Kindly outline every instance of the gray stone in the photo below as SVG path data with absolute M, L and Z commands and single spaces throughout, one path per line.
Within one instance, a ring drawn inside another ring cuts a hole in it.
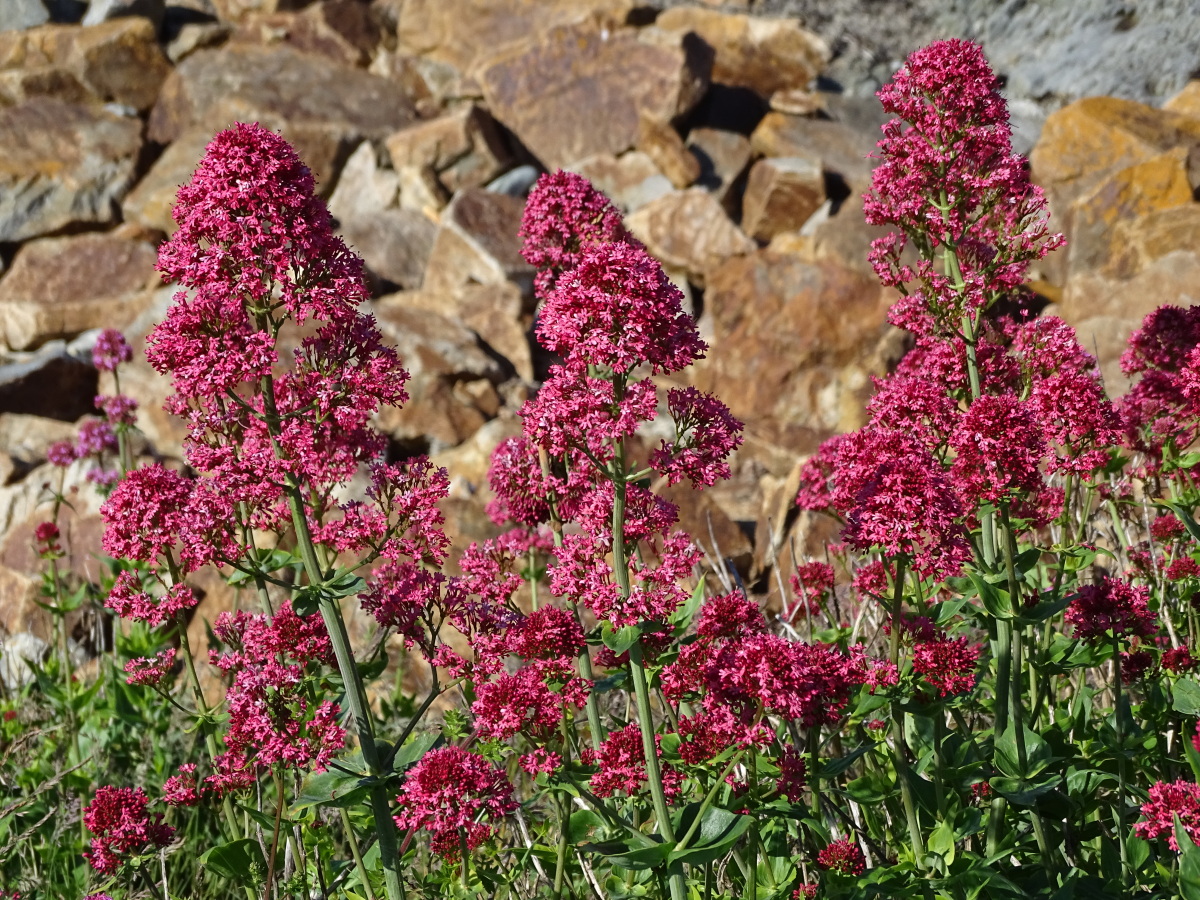
M 538 179 L 539 171 L 536 166 L 527 164 L 518 167 L 494 179 L 484 187 L 488 191 L 514 197 L 525 197 Z
M 165 12 L 166 0 L 90 0 L 87 11 L 82 20 L 83 26 L 96 25 L 117 18 L 139 16 L 150 20 L 156 29 L 161 28 Z
M 362 213 L 340 221 L 340 233 L 350 247 L 363 258 L 370 272 L 383 282 L 405 289 L 420 286 L 438 229 L 437 225 L 419 211 L 395 208 Z
M 701 169 L 697 184 L 711 191 L 722 204 L 727 204 L 733 191 L 734 186 L 749 164 L 752 154 L 750 141 L 743 135 L 736 132 L 707 128 L 695 128 L 688 135 L 688 147 L 699 161 Z
M 41 0 L 0 0 L 0 31 L 21 30 L 44 24 L 50 20 L 50 13 Z
M 623 212 L 632 212 L 671 192 L 674 188 L 670 181 L 659 169 L 648 155 L 640 151 L 631 151 L 618 157 L 608 154 L 599 154 L 586 158 L 568 166 L 567 170 L 587 178 Z
M 122 118 L 100 110 L 46 98 L 36 98 L 19 105 L 0 110 L 0 145 L 6 149 L 0 160 L 0 241 L 19 241 L 78 224 L 105 224 L 114 221 L 116 206 L 132 184 L 141 144 L 141 123 L 136 119 Z
M 0 280 L 0 335 L 11 350 L 31 349 L 51 339 L 71 337 L 97 327 L 123 327 L 133 320 L 145 305 L 144 290 L 160 280 L 154 268 L 156 249 L 145 241 L 104 234 L 87 234 L 55 238 L 45 238 L 25 243 L 17 253 L 10 269 Z
M 317 176 L 318 183 L 331 189 L 338 167 L 353 147 L 365 139 L 381 140 L 414 120 L 412 104 L 386 79 L 285 47 L 266 48 L 250 45 L 231 45 L 215 50 L 201 50 L 185 58 L 166 81 L 150 117 L 147 132 L 149 140 L 169 144 L 190 127 L 205 127 L 212 133 L 239 121 L 257 121 L 282 132 Z
M 64 341 L 53 341 L 30 353 L 16 353 L 0 356 L 0 413 L 16 413 L 34 415 L 71 422 L 95 411 L 94 400 L 97 391 L 98 373 L 94 367 L 70 352 Z

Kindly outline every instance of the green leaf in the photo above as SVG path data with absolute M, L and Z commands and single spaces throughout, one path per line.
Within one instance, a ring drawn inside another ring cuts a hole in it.
M 719 859 L 728 853 L 753 822 L 753 817 L 710 806 L 704 813 L 697 833 L 689 845 L 681 850 L 672 850 L 668 857 L 669 862 L 685 862 L 694 866 Z M 685 814 L 680 823 L 679 832 L 686 833 L 690 828 L 689 816 Z
M 988 581 L 979 573 L 973 571 L 968 573 L 971 580 L 978 592 L 985 609 L 996 619 L 1013 619 L 1015 615 L 1009 593 Z
M 348 807 L 357 803 L 365 796 L 369 789 L 365 783 L 368 779 L 367 775 L 352 774 L 331 768 L 321 773 L 311 773 L 302 784 L 300 794 L 290 808 L 297 810 L 318 806 Z
M 699 580 L 688 601 L 677 609 L 669 618 L 670 624 L 674 625 L 676 637 L 682 635 L 690 626 L 693 619 L 703 602 L 706 591 L 706 575 L 702 575 Z
M 1172 704 L 1174 710 L 1188 716 L 1200 715 L 1200 684 L 1194 678 L 1181 678 L 1175 682 L 1172 688 Z
M 1051 748 L 1042 737 L 1022 725 L 1022 731 L 1025 747 L 1025 766 L 1021 765 L 1015 730 L 1015 723 L 1010 723 L 1005 732 L 995 738 L 995 764 L 1004 774 L 1015 777 L 1029 779 L 1047 767 L 1053 758 Z
M 1069 606 L 1072 598 L 1065 596 L 1055 599 L 1052 595 L 1048 597 L 1044 595 L 1035 605 L 1023 609 L 1017 619 L 1018 623 L 1023 625 L 1038 624 L 1057 615 Z
M 874 747 L 874 742 L 869 742 L 861 745 L 850 753 L 840 758 L 823 762 L 815 776 L 824 779 L 833 778 L 849 769 L 854 763 Z
M 941 857 L 946 865 L 953 863 L 955 856 L 955 837 L 954 830 L 949 820 L 944 819 L 932 831 L 927 842 L 928 851 Z
M 1034 806 L 1037 798 L 1058 786 L 1063 780 L 1060 775 L 1048 773 L 1029 780 L 1013 777 L 997 776 L 992 778 L 989 783 L 992 789 L 1016 806 Z
M 321 595 L 319 586 L 307 585 L 296 589 L 292 597 L 292 609 L 298 616 L 307 616 L 316 612 L 319 606 Z
M 394 758 L 392 766 L 393 771 L 402 772 L 417 762 L 443 737 L 438 733 L 426 733 L 414 736 L 411 740 L 398 750 Z
M 356 595 L 362 592 L 366 587 L 365 579 L 351 571 L 338 570 L 331 578 L 323 583 L 321 587 L 326 596 L 336 599 Z
M 1179 860 L 1179 884 L 1180 894 L 1183 900 L 1200 900 L 1200 849 L 1194 842 L 1177 815 L 1174 818 L 1174 831 L 1177 843 L 1180 849 Z
M 636 871 L 657 868 L 665 861 L 673 849 L 672 845 L 664 842 L 652 843 L 646 846 L 633 847 L 630 839 L 619 839 L 581 845 L 580 849 L 605 856 L 611 864 Z
M 256 840 L 246 838 L 212 847 L 200 857 L 200 863 L 205 869 L 239 884 L 255 886 L 266 871 L 266 864 L 260 847 Z
M 627 652 L 637 641 L 641 635 L 640 627 L 636 625 L 626 625 L 614 631 L 610 622 L 606 621 L 602 624 L 601 633 L 603 642 L 607 648 L 617 655 Z

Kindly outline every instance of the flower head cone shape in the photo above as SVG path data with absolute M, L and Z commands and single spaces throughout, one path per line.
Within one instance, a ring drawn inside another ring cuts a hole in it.
M 1153 470 L 1160 463 L 1167 448 L 1183 449 L 1195 441 L 1200 429 L 1200 393 L 1196 389 L 1200 382 L 1196 375 L 1200 365 L 1196 352 L 1200 344 L 1200 307 L 1162 306 L 1146 317 L 1141 328 L 1132 335 L 1121 359 L 1121 369 L 1127 376 L 1141 376 L 1121 402 L 1120 409 L 1126 431 L 1126 442 L 1133 449 L 1145 453 Z
M 999 82 L 978 45 L 960 39 L 935 42 L 911 54 L 902 69 L 877 93 L 885 111 L 897 117 L 885 124 L 879 147 L 882 163 L 873 171 L 871 192 L 866 195 L 864 209 L 869 224 L 897 226 L 901 231 L 875 241 L 870 260 L 884 283 L 909 291 L 907 298 L 893 308 L 892 322 L 920 334 L 953 332 L 964 314 L 972 314 L 1019 287 L 1030 264 L 1061 244 L 1062 237 L 1048 232 L 1044 196 L 1030 181 L 1024 159 L 1012 152 L 1007 107 L 999 92 Z M 943 247 L 955 252 L 958 270 L 938 271 L 933 261 Z M 921 259 L 914 266 L 901 259 L 911 243 Z
M 538 295 L 543 297 L 551 291 L 560 275 L 578 265 L 583 249 L 594 244 L 622 241 L 634 243 L 623 226 L 620 214 L 608 199 L 582 176 L 560 170 L 540 177 L 530 193 L 524 212 L 520 234 L 524 241 L 521 253 L 527 262 L 539 270 L 535 282 Z
M 683 294 L 668 279 L 660 264 L 639 246 L 620 241 L 584 247 L 577 265 L 560 277 L 554 289 L 547 295 L 536 332 L 543 347 L 563 357 L 567 364 L 601 366 L 624 375 L 641 366 L 648 366 L 656 373 L 676 373 L 703 356 L 706 346 L 700 339 L 693 319 L 682 309 Z
M 166 408 L 187 419 L 186 457 L 194 468 L 219 482 L 221 494 L 249 511 L 255 527 L 269 528 L 286 518 L 280 502 L 286 482 L 308 483 L 319 498 L 353 475 L 360 464 L 380 458 L 387 442 L 368 422 L 380 406 L 403 403 L 406 375 L 392 349 L 384 346 L 374 320 L 358 310 L 369 297 L 361 263 L 334 234 L 329 214 L 315 194 L 312 175 L 284 139 L 261 126 L 237 124 L 212 140 L 192 180 L 180 189 L 174 215 L 179 229 L 160 249 L 158 270 L 185 287 L 149 338 L 148 359 L 159 372 L 171 374 L 175 391 Z M 281 348 L 286 342 L 294 347 L 285 361 Z

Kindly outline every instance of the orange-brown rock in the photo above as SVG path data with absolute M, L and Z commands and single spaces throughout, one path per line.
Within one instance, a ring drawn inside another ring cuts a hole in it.
M 655 43 L 630 29 L 612 30 L 589 24 L 556 28 L 512 50 L 481 63 L 477 74 L 490 110 L 550 170 L 599 153 L 619 154 L 636 143 L 640 114 L 660 122 L 669 122 L 691 110 L 707 88 L 709 60 L 706 49 L 697 39 Z
M 1167 100 L 1162 107 L 1164 111 L 1184 116 L 1188 118 L 1200 120 L 1200 80 L 1193 79 L 1186 84 L 1177 94 Z
M 490 284 L 466 283 L 449 289 L 408 291 L 404 295 L 406 303 L 413 309 L 427 309 L 466 325 L 493 351 L 505 359 L 520 378 L 531 382 L 534 376 L 528 332 L 531 318 L 525 311 L 525 303 L 520 289 L 510 281 Z
M 392 208 L 363 212 L 340 221 L 339 232 L 351 250 L 363 258 L 369 272 L 383 284 L 385 290 L 417 287 L 422 283 L 439 227 L 420 211 L 401 208 Z
M 742 228 L 752 237 L 761 241 L 768 241 L 781 232 L 798 230 L 826 200 L 824 176 L 819 160 L 803 157 L 762 158 L 750 170 L 743 199 Z
M 135 175 L 137 157 L 142 145 L 141 124 L 136 118 L 122 116 L 94 107 L 71 104 L 47 97 L 37 97 L 15 106 L 0 109 L 0 212 L 0 242 L 19 241 L 75 225 L 106 224 L 113 221 L 116 205 L 128 190 Z
M 1030 156 L 1033 180 L 1045 189 L 1052 216 L 1051 225 L 1067 235 L 1069 248 L 1074 227 L 1072 221 L 1074 204 L 1116 171 L 1144 162 L 1178 147 L 1189 152 L 1200 144 L 1200 120 L 1113 97 L 1094 97 L 1078 101 L 1050 115 Z M 1057 286 L 1063 286 L 1068 276 L 1069 249 L 1056 251 L 1041 264 L 1038 276 Z
M 698 181 L 699 185 L 714 193 L 717 199 L 728 209 L 734 192 L 734 187 L 749 165 L 752 154 L 750 142 L 745 136 L 736 132 L 709 128 L 696 128 L 688 133 L 688 148 L 700 163 L 701 171 Z
M 246 43 L 264 46 L 282 44 L 303 52 L 325 57 L 339 64 L 350 66 L 364 66 L 371 61 L 371 56 L 381 37 L 378 25 L 372 16 L 368 5 L 360 0 L 322 0 L 298 12 L 255 13 L 246 16 L 230 38 L 232 43 Z
M 647 154 L 636 150 L 625 153 L 618 157 L 608 153 L 597 154 L 578 161 L 568 166 L 568 170 L 587 178 L 621 210 L 627 212 L 635 210 L 670 192 L 673 187 L 670 181 Z
M 728 85 L 749 88 L 766 97 L 781 89 L 804 88 L 824 69 L 830 58 L 830 48 L 820 37 L 803 29 L 795 19 L 768 18 L 678 6 L 664 11 L 656 20 L 656 26 L 664 30 L 696 33 L 716 51 L 712 75 L 713 81 Z
M 474 188 L 457 193 L 442 215 L 440 228 L 428 261 L 423 287 L 431 291 L 450 293 L 463 284 L 501 284 L 507 281 L 516 281 L 525 294 L 531 296 L 533 271 L 520 254 L 521 240 L 518 234 L 524 203 L 521 199 Z
M 872 280 L 829 262 L 810 263 L 797 256 L 763 250 L 747 256 L 733 258 L 708 273 L 704 312 L 711 344 L 708 356 L 695 366 L 695 385 L 722 398 L 747 426 L 747 443 L 742 453 L 757 453 L 779 448 L 792 455 L 809 452 L 826 433 L 853 429 L 862 423 L 864 401 L 871 393 L 870 375 L 886 372 L 889 328 L 885 315 L 894 297 Z
M 394 345 L 411 377 L 406 386 L 410 399 L 402 408 L 384 408 L 378 416 L 379 426 L 397 441 L 423 444 L 435 451 L 455 446 L 469 437 L 499 411 L 500 399 L 495 387 L 505 376 L 500 366 L 480 345 L 475 333 L 459 322 L 430 310 L 410 305 L 404 293 L 379 299 L 371 306 L 385 340 Z
M 206 126 L 190 127 L 168 146 L 122 202 L 122 211 L 126 220 L 135 222 L 144 227 L 160 231 L 167 235 L 173 234 L 177 227 L 172 216 L 178 190 L 181 185 L 189 182 L 213 136 L 213 132 Z
M 511 156 L 507 143 L 486 111 L 474 104 L 466 104 L 438 118 L 415 123 L 390 135 L 385 142 L 394 167 L 398 170 L 407 167 L 428 168 L 434 172 L 445 189 L 451 194 L 462 188 L 481 186 L 503 172 L 510 164 Z
M 753 252 L 757 247 L 728 216 L 715 197 L 703 188 L 692 188 L 664 195 L 631 214 L 626 219 L 627 228 L 669 269 L 683 270 L 694 283 L 704 284 L 707 273 L 730 257 Z
M 151 113 L 147 130 L 150 140 L 169 144 L 191 127 L 201 127 L 212 133 L 238 121 L 256 121 L 282 132 L 317 176 L 319 186 L 331 187 L 337 167 L 353 147 L 365 139 L 381 139 L 410 123 L 415 116 L 410 102 L 384 78 L 286 47 L 263 48 L 247 44 L 200 51 L 186 58 L 169 76 Z
M 788 115 L 771 111 L 762 120 L 750 137 L 754 152 L 767 157 L 802 157 L 819 159 L 824 169 L 837 174 L 854 190 L 866 190 L 875 161 L 868 158 L 875 150 L 878 134 L 857 128 L 845 122 Z
M 1097 269 L 1122 277 L 1130 277 L 1138 267 L 1138 258 L 1130 252 L 1130 232 L 1136 232 L 1142 218 L 1179 207 L 1192 207 L 1193 191 L 1188 172 L 1188 150 L 1180 147 L 1116 171 L 1073 203 L 1070 216 L 1071 228 L 1067 254 L 1068 276 Z
M 33 240 L 21 246 L 9 271 L 0 279 L 0 336 L 11 350 L 31 349 L 53 338 L 70 338 L 90 329 L 102 327 L 124 327 L 140 313 L 149 299 L 145 290 L 159 280 L 154 268 L 157 253 L 151 243 L 99 234 Z
M 1119 361 L 1131 333 L 1140 326 L 1144 317 L 1161 305 L 1191 306 L 1200 303 L 1200 255 L 1194 245 L 1174 250 L 1148 262 L 1130 278 L 1109 277 L 1099 272 L 1084 272 L 1072 276 L 1063 288 L 1062 301 L 1055 306 L 1055 312 L 1076 328 L 1081 344 L 1097 356 L 1108 391 L 1114 395 L 1124 394 L 1129 383 L 1120 370 Z M 1190 225 L 1192 237 L 1196 234 L 1196 222 Z
M 671 125 L 643 115 L 640 119 L 636 147 L 650 158 L 676 188 L 683 189 L 694 183 L 701 175 L 701 165 L 699 160 L 685 145 L 678 131 Z
M 170 70 L 170 65 L 159 44 L 154 26 L 145 18 L 127 17 L 85 27 L 70 25 L 48 25 L 24 31 L 0 32 L 0 103 L 12 105 L 36 96 L 52 96 L 68 102 L 117 102 L 144 112 L 152 106 Z
M 1070 202 L 1092 188 L 1114 170 L 1146 161 L 1176 147 L 1190 148 L 1200 142 L 1200 121 L 1126 100 L 1109 97 L 1094 97 L 1077 101 L 1050 115 L 1030 156 L 1033 179 L 1049 192 L 1053 199 Z
M 396 9 L 397 48 L 400 52 L 449 64 L 463 71 L 485 57 L 509 45 L 520 43 L 553 27 L 591 20 L 603 27 L 614 28 L 622 24 L 635 4 L 630 0 L 469 0 L 453 3 L 435 0 L 391 0 Z

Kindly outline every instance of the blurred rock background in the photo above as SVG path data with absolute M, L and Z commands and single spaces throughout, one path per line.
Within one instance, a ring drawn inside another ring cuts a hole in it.
M 775 606 L 787 568 L 824 534 L 793 510 L 798 465 L 825 436 L 859 426 L 872 381 L 904 354 L 904 341 L 884 320 L 893 297 L 875 282 L 865 256 L 874 232 L 861 219 L 882 114 L 872 94 L 914 48 L 941 36 L 979 39 L 1007 84 L 1018 138 L 1070 244 L 1045 262 L 1032 285 L 1099 355 L 1112 392 L 1124 390 L 1117 362 L 1124 339 L 1146 313 L 1162 303 L 1191 304 L 1200 296 L 1200 80 L 1200 5 L 1194 0 L 1138 2 L 1063 0 L 751 0 L 650 5 L 624 0 L 0 0 L 0 635 L 47 633 L 31 536 L 62 473 L 46 463 L 47 446 L 72 434 L 100 388 L 88 354 L 97 328 L 121 327 L 137 348 L 172 296 L 153 271 L 156 245 L 172 231 L 172 202 L 215 131 L 235 121 L 258 121 L 285 134 L 312 167 L 345 239 L 366 261 L 374 287 L 373 312 L 413 373 L 410 404 L 381 418 L 396 458 L 427 452 L 453 475 L 447 518 L 460 545 L 493 533 L 483 510 L 489 450 L 520 427 L 515 415 L 548 363 L 533 341 L 532 273 L 517 252 L 523 197 L 540 172 L 562 167 L 590 177 L 627 215 L 627 222 L 684 290 L 712 350 L 688 378 L 723 398 L 747 425 L 733 480 L 702 494 L 674 488 L 685 528 Z M 176 459 L 182 429 L 160 410 L 167 384 L 137 360 L 122 374 L 122 389 L 140 401 L 144 455 Z M 64 474 L 75 510 L 63 513 L 72 569 L 95 577 L 101 525 L 80 463 Z M 197 632 L 234 598 L 214 576 L 195 623 Z

